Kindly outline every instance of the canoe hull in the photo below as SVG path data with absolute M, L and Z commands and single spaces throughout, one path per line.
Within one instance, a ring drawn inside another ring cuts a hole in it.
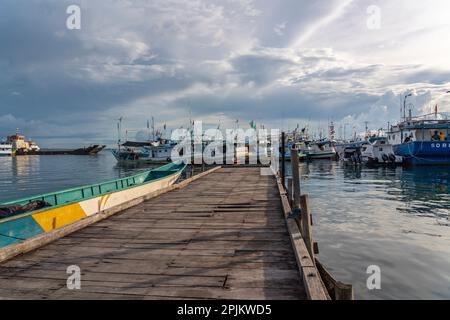
M 170 186 L 175 183 L 183 171 L 180 171 L 168 176 L 145 184 L 115 192 L 101 195 L 85 200 L 57 207 L 50 207 L 28 215 L 24 215 L 2 219 L 0 225 L 0 248 L 19 243 L 31 238 L 54 230 L 65 226 L 75 222 L 121 205 Z

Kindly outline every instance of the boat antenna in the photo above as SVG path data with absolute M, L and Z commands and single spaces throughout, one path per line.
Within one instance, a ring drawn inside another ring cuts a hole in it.
M 118 120 L 117 126 L 118 132 L 118 148 L 120 152 L 121 140 L 121 126 L 123 118 L 124 117 L 120 117 Z
M 368 131 L 368 127 L 369 121 L 365 121 L 364 124 L 365 122 L 365 130 L 367 136 L 369 129 Z
M 412 93 L 408 93 L 410 94 L 405 95 L 403 101 L 403 116 L 405 122 L 406 119 L 406 102 L 408 97 L 412 96 Z
M 152 127 L 153 137 L 153 141 L 155 141 L 155 129 L 154 122 L 154 118 L 152 115 Z

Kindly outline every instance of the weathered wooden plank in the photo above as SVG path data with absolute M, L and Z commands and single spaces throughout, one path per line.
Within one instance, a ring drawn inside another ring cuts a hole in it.
M 307 295 L 301 278 L 285 221 L 275 178 L 260 175 L 260 168 L 222 168 L 191 183 L 183 189 L 176 189 L 75 232 L 44 247 L 16 258 L 0 265 L 0 289 L 0 297 L 6 298 L 79 299 L 287 299 L 305 299 Z M 77 264 L 81 268 L 82 290 L 67 290 L 65 283 L 67 266 Z M 22 288 L 16 287 L 15 282 L 27 281 L 32 283 Z
M 319 273 L 312 259 L 303 239 L 297 224 L 294 219 L 288 217 L 291 211 L 291 209 L 287 195 L 279 179 L 277 181 L 280 194 L 287 226 L 291 237 L 291 241 L 298 266 L 302 276 L 304 287 L 309 299 L 314 300 L 330 300 L 330 297 L 322 281 Z M 300 198 L 298 194 L 297 200 L 294 199 L 294 204 L 300 204 Z M 297 192 L 300 193 L 299 186 Z
M 28 252 L 52 242 L 76 231 L 84 228 L 97 222 L 105 219 L 115 214 L 124 210 L 135 206 L 147 200 L 176 189 L 183 188 L 202 177 L 220 169 L 219 166 L 208 171 L 161 190 L 151 193 L 143 197 L 138 198 L 121 205 L 103 211 L 99 213 L 66 226 L 35 237 L 23 242 L 0 249 L 0 263 L 21 254 Z

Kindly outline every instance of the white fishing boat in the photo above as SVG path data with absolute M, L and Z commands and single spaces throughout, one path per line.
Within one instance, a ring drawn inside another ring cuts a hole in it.
M 348 164 L 357 165 L 362 164 L 362 156 L 361 152 L 362 148 L 368 144 L 368 142 L 366 141 L 356 141 L 354 142 L 350 142 L 345 144 L 341 146 L 340 150 L 341 150 L 338 155 L 340 161 L 344 164 Z
M 167 145 L 163 145 L 150 147 L 144 147 L 145 152 L 147 152 L 150 156 L 148 161 L 150 162 L 157 163 L 168 163 L 172 161 L 172 151 L 174 147 L 174 145 L 168 144 Z
M 311 160 L 316 159 L 334 159 L 336 156 L 336 151 L 331 141 L 324 140 L 320 141 L 306 143 L 307 150 L 306 148 L 303 152 L 306 156 L 306 158 Z
M 166 164 L 172 162 L 172 151 L 176 144 L 177 143 L 167 140 L 161 139 L 157 141 L 138 142 L 128 141 L 120 145 L 118 149 L 112 151 L 112 153 L 118 162 L 125 163 L 155 164 Z
M 385 137 L 375 137 L 369 139 L 368 144 L 364 144 L 361 149 L 362 162 L 367 165 L 401 165 L 403 161 L 402 157 L 398 156 L 394 154 L 393 146 L 388 143 L 388 139 Z
M 13 155 L 13 151 L 12 144 L 5 142 L 0 142 L 0 157 L 9 157 Z

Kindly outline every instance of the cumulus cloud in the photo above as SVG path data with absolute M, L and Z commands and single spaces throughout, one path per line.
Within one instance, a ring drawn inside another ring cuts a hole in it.
M 438 39 L 448 30 L 449 24 L 444 14 L 449 7 L 445 1 L 433 0 L 434 6 L 425 6 L 419 1 L 397 1 L 381 0 L 377 2 L 382 11 L 382 28 L 378 32 L 366 28 L 367 8 L 372 1 L 311 1 L 285 0 L 281 2 L 242 0 L 170 0 L 104 1 L 32 0 L 25 2 L 4 0 L 0 14 L 0 116 L 0 136 L 9 134 L 17 125 L 28 135 L 38 137 L 42 145 L 80 145 L 87 141 L 110 142 L 115 138 L 115 121 L 123 115 L 126 127 L 142 129 L 152 116 L 174 128 L 187 125 L 189 116 L 213 124 L 231 124 L 239 117 L 244 124 L 254 120 L 267 125 L 286 129 L 302 122 L 318 123 L 329 118 L 342 123 L 350 120 L 362 126 L 366 119 L 378 119 L 371 124 L 376 128 L 399 118 L 399 101 L 404 92 L 414 92 L 415 112 L 428 111 L 433 100 L 449 87 L 450 65 L 447 60 L 450 47 Z M 82 9 L 82 30 L 66 30 L 66 6 L 78 2 Z M 444 111 L 447 106 L 445 100 L 439 103 Z

